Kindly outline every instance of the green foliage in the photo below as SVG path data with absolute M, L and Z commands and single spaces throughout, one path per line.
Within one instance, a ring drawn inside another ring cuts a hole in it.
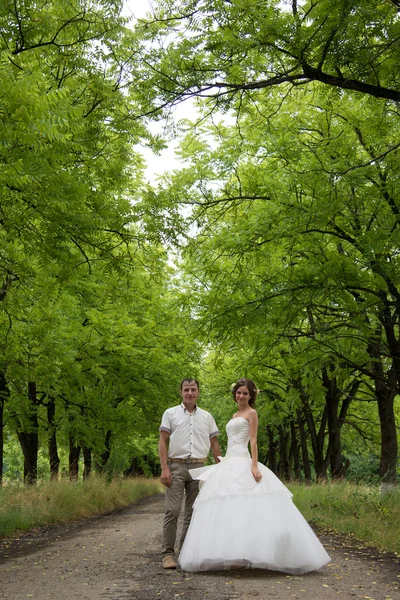
M 204 118 L 181 125 L 183 136 L 180 154 L 185 167 L 167 177 L 165 196 L 190 209 L 187 241 L 183 254 L 183 267 L 193 330 L 207 345 L 206 377 L 213 389 L 228 388 L 227 382 L 247 373 L 264 390 L 259 409 L 262 422 L 285 430 L 301 410 L 308 423 L 309 437 L 315 432 L 322 461 L 329 445 L 343 438 L 346 452 L 351 444 L 361 443 L 364 458 L 375 452 L 381 435 L 380 476 L 395 477 L 397 454 L 396 410 L 391 403 L 399 388 L 400 375 L 397 362 L 399 280 L 398 249 L 398 121 L 399 81 L 393 70 L 398 61 L 398 16 L 395 6 L 387 2 L 292 4 L 292 9 L 275 2 L 263 1 L 255 13 L 247 2 L 223 3 L 216 1 L 203 4 L 196 2 L 158 2 L 153 21 L 138 26 L 137 33 L 158 47 L 142 47 L 153 59 L 151 70 L 143 66 L 143 79 L 152 87 L 154 108 L 163 102 L 169 105 L 194 94 Z M 227 110 L 237 121 L 231 126 L 217 119 Z M 376 44 L 382 53 L 377 59 Z
M 399 490 L 395 489 L 383 495 L 378 487 L 343 482 L 341 483 L 307 486 L 296 484 L 289 484 L 295 504 L 310 523 L 314 524 L 323 529 L 351 536 L 353 542 L 360 546 L 370 546 L 389 552 L 400 553 L 400 548 L 398 531 L 399 515 Z
M 227 3 L 215 0 L 204 3 L 197 0 L 159 0 L 155 5 L 155 17 L 147 22 L 138 24 L 137 31 L 144 38 L 142 77 L 145 83 L 146 93 L 144 106 L 148 111 L 149 87 L 152 91 L 153 111 L 167 103 L 176 103 L 187 97 L 200 95 L 208 99 L 210 112 L 216 109 L 224 111 L 235 103 L 240 110 L 247 100 L 254 100 L 260 91 L 278 87 L 283 97 L 291 85 L 308 87 L 313 80 L 340 90 L 347 89 L 380 98 L 400 100 L 398 73 L 399 59 L 399 21 L 396 3 L 369 0 L 357 1 L 340 0 L 333 5 L 328 0 L 287 4 L 273 0 L 262 0 L 255 11 L 252 2 L 245 0 Z
M 158 481 L 142 478 L 114 479 L 111 483 L 107 483 L 105 478 L 93 477 L 88 481 L 73 483 L 63 480 L 56 482 L 38 484 L 34 489 L 11 484 L 0 489 L 0 537 L 10 537 L 18 531 L 26 531 L 34 528 L 51 524 L 62 523 L 97 515 L 106 514 L 114 510 L 124 508 L 135 503 L 142 498 L 161 493 L 161 485 Z
M 12 435 L 39 433 L 41 455 L 55 430 L 64 460 L 70 442 L 91 450 L 100 469 L 108 455 L 108 472 L 128 468 L 133 455 L 144 472 L 154 471 L 156 456 L 156 433 L 162 411 L 176 401 L 178 381 L 189 373 L 201 375 L 203 404 L 214 414 L 221 429 L 233 411 L 229 388 L 236 379 L 246 374 L 259 385 L 260 455 L 266 456 L 272 437 L 287 436 L 293 423 L 307 420 L 307 446 L 324 461 L 329 444 L 336 443 L 345 458 L 351 456 L 349 475 L 357 477 L 381 443 L 380 476 L 396 473 L 398 406 L 392 401 L 398 392 L 400 377 L 398 362 L 400 286 L 398 208 L 399 182 L 398 60 L 399 20 L 394 2 L 291 3 L 263 0 L 257 9 L 247 0 L 232 3 L 159 0 L 154 18 L 129 30 L 119 2 L 97 0 L 90 8 L 76 0 L 66 6 L 61 0 L 39 7 L 31 2 L 3 2 L 0 18 L 3 33 L 0 45 L 0 117 L 3 137 L 0 149 L 1 351 L 0 372 L 5 378 L 5 418 L 9 469 L 15 465 Z M 143 182 L 143 158 L 133 149 L 144 143 L 159 151 L 166 142 L 146 129 L 146 120 L 162 118 L 164 109 L 194 94 L 203 115 L 199 122 L 180 122 L 182 169 L 169 174 L 155 190 Z M 180 272 L 170 267 L 170 248 L 178 254 Z M 28 384 L 35 384 L 36 397 L 28 396 Z
M 177 318 L 180 309 L 173 292 L 165 244 L 171 227 L 161 219 L 155 228 L 149 190 L 143 181 L 144 160 L 134 148 L 139 142 L 161 146 L 136 116 L 138 99 L 126 89 L 127 77 L 135 77 L 135 37 L 120 13 L 123 3 L 99 0 L 88 6 L 78 0 L 66 4 L 60 0 L 40 6 L 31 2 L 6 2 L 1 5 L 0 78 L 0 118 L 3 135 L 0 150 L 1 267 L 0 296 L 0 372 L 7 383 L 4 412 L 7 476 L 14 475 L 19 460 L 12 437 L 16 431 L 23 435 L 39 434 L 39 471 L 41 475 L 51 434 L 56 433 L 63 469 L 69 443 L 89 449 L 98 463 L 114 446 L 137 452 L 132 440 L 143 440 L 143 446 L 153 434 L 163 410 L 172 402 L 179 379 L 197 359 L 197 345 L 186 342 L 186 317 Z M 50 423 L 47 410 L 54 401 L 56 411 Z M 28 382 L 35 385 L 36 398 L 28 396 Z
M 345 477 L 350 481 L 357 483 L 361 483 L 375 485 L 379 484 L 379 456 L 375 454 L 371 454 L 367 456 L 360 453 L 358 454 L 350 451 L 347 456 L 350 462 L 350 465 Z

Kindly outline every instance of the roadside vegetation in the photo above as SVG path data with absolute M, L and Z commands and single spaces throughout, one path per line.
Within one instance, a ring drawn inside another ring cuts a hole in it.
M 306 485 L 298 483 L 288 485 L 296 505 L 311 525 L 315 525 L 318 529 L 331 531 L 335 533 L 349 535 L 356 544 L 378 548 L 383 551 L 394 553 L 400 557 L 400 490 L 396 488 L 386 493 L 381 493 L 380 487 L 343 481 L 333 483 Z
M 0 537 L 11 537 L 17 533 L 48 525 L 65 523 L 80 519 L 106 514 L 116 510 L 124 508 L 137 502 L 142 498 L 151 496 L 162 492 L 162 487 L 158 479 L 152 479 L 143 477 L 127 478 L 116 478 L 111 482 L 107 482 L 106 477 L 92 476 L 88 480 L 75 482 L 63 478 L 58 481 L 39 483 L 35 486 L 25 486 L 21 484 L 9 484 L 0 489 Z

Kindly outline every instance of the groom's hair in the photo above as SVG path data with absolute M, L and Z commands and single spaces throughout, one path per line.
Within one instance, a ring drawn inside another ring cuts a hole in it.
M 187 384 L 194 384 L 196 385 L 198 390 L 199 390 L 199 383 L 196 379 L 192 378 L 189 377 L 182 380 L 180 384 L 180 391 L 182 391 L 184 385 Z

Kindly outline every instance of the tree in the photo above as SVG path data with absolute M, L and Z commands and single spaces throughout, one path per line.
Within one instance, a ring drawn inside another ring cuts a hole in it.
M 340 0 L 333 5 L 328 0 L 300 3 L 295 0 L 288 6 L 275 0 L 262 0 L 254 11 L 254 5 L 246 0 L 231 2 L 188 0 L 161 0 L 155 4 L 153 19 L 138 24 L 137 29 L 148 43 L 143 45 L 142 77 L 154 100 L 152 109 L 148 102 L 148 91 L 143 106 L 145 111 L 160 109 L 166 105 L 175 104 L 191 96 L 207 98 L 210 108 L 232 106 L 239 110 L 244 99 L 255 99 L 260 91 L 280 87 L 285 95 L 294 86 L 309 87 L 314 81 L 341 90 L 349 90 L 377 98 L 400 102 L 400 94 L 398 74 L 399 60 L 399 38 L 398 3 L 382 0 L 375 2 L 369 0 L 357 1 Z
M 263 326 L 266 310 L 274 315 L 279 337 L 298 321 L 303 305 L 318 314 L 318 327 L 331 332 L 329 342 L 324 335 L 317 343 L 333 348 L 338 360 L 371 380 L 379 410 L 382 442 L 380 476 L 393 482 L 396 478 L 397 446 L 394 400 L 399 390 L 398 229 L 398 190 L 396 174 L 399 88 L 398 69 L 399 20 L 397 2 L 339 2 L 334 5 L 323 0 L 301 5 L 293 1 L 291 11 L 278 2 L 262 2 L 256 10 L 247 2 L 158 2 L 152 20 L 138 25 L 141 36 L 155 46 L 143 46 L 143 78 L 154 92 L 144 98 L 142 112 L 158 114 L 188 97 L 203 98 L 203 118 L 229 109 L 237 119 L 236 129 L 219 124 L 193 124 L 180 153 L 190 166 L 171 179 L 174 197 L 195 207 L 193 218 L 200 230 L 189 264 L 208 315 L 207 328 L 225 336 L 231 322 L 250 328 Z M 354 340 L 349 353 L 339 350 L 345 338 Z M 276 319 L 278 298 L 285 310 L 285 319 Z M 325 374 L 326 391 L 336 384 Z M 214 132 L 213 146 L 203 137 Z M 354 353 L 356 341 L 361 343 L 362 351 Z M 224 285 L 234 292 L 225 298 Z
M 380 475 L 391 481 L 396 479 L 397 440 L 393 400 L 398 392 L 398 372 L 397 361 L 399 337 L 398 306 L 399 273 L 397 265 L 398 225 L 396 162 L 398 148 L 395 138 L 398 125 L 397 113 L 366 97 L 358 102 L 342 94 L 339 98 L 317 87 L 311 93 L 302 91 L 285 100 L 273 121 L 266 121 L 262 97 L 252 108 L 248 103 L 237 129 L 221 125 L 197 127 L 196 135 L 189 132 L 182 146 L 190 166 L 171 177 L 171 190 L 193 206 L 192 218 L 199 228 L 197 237 L 188 243 L 186 265 L 197 293 L 196 315 L 205 317 L 203 321 L 212 336 L 234 337 L 239 326 L 250 335 L 251 342 L 257 328 L 270 343 L 302 336 L 318 347 L 329 408 L 337 407 L 330 415 L 330 427 L 338 433 L 338 401 L 328 395 L 336 385 L 326 370 L 351 369 L 355 377 L 354 382 L 343 377 L 339 392 L 343 399 L 368 378 L 372 383 L 380 415 L 382 445 Z M 329 451 L 338 453 L 333 472 L 340 471 L 339 439 Z M 211 144 L 206 138 L 213 130 L 216 138 Z M 313 322 L 307 317 L 307 311 L 314 315 Z M 268 108 L 272 94 L 265 100 Z
M 26 453 L 25 481 L 35 482 L 37 454 L 45 440 L 49 446 L 51 475 L 55 477 L 59 468 L 59 446 L 72 449 L 71 468 L 74 464 L 78 447 L 83 449 L 88 470 L 92 451 L 102 466 L 114 443 L 147 431 L 170 398 L 166 397 L 157 405 L 160 388 L 171 394 L 170 370 L 179 375 L 191 354 L 181 337 L 186 324 L 176 321 L 162 235 L 152 225 L 150 212 L 140 200 L 149 192 L 142 180 L 144 162 L 133 146 L 139 142 L 157 144 L 137 117 L 137 100 L 126 88 L 126 76 L 135 66 L 135 38 L 120 14 L 123 3 L 99 0 L 88 5 L 78 0 L 66 4 L 60 0 L 39 6 L 34 2 L 4 2 L 0 9 L 1 28 L 0 61 L 2 84 L 0 92 L 0 115 L 4 124 L 0 151 L 1 267 L 1 382 L 7 432 L 13 427 Z M 129 415 L 142 401 L 146 403 L 139 424 Z

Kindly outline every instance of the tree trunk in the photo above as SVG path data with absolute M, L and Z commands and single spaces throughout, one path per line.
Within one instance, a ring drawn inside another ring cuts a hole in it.
M 139 463 L 138 459 L 134 456 L 131 461 L 130 465 L 124 472 L 124 476 L 127 477 L 132 477 L 137 476 L 144 475 L 144 472 L 142 468 Z
M 29 420 L 29 431 L 18 431 L 17 434 L 18 438 L 24 457 L 24 482 L 30 485 L 35 484 L 37 480 L 37 468 L 39 441 L 38 434 L 37 400 L 36 389 L 36 382 L 28 382 L 28 395 L 30 402 L 30 411 L 26 416 Z
M 380 381 L 375 381 L 375 388 L 378 404 L 378 410 L 380 423 L 381 441 L 381 450 L 379 474 L 384 483 L 392 484 L 396 484 L 397 480 L 396 468 L 397 462 L 398 449 L 396 425 L 394 413 L 394 399 L 397 394 L 397 390 L 388 388 Z
M 83 475 L 83 479 L 87 479 L 90 477 L 92 469 L 92 454 L 91 449 L 84 447 L 83 450 L 84 468 Z
M 4 400 L 4 396 L 0 391 L 0 486 L 2 485 L 3 479 L 4 457 L 4 404 L 5 398 Z M 0 375 L 0 388 L 3 383 L 1 380 L 4 376 Z
M 324 407 L 318 433 L 313 413 L 309 404 L 308 396 L 302 385 L 298 382 L 295 382 L 296 388 L 299 392 L 302 405 L 302 410 L 308 429 L 310 436 L 313 451 L 315 471 L 317 481 L 323 480 L 327 480 L 327 461 L 324 457 L 324 445 L 326 432 L 327 414 L 326 406 Z
M 386 374 L 381 356 L 381 335 L 378 329 L 373 337 L 370 341 L 368 348 L 369 354 L 372 360 L 371 365 L 375 387 L 375 393 L 377 398 L 381 437 L 381 452 L 379 473 L 383 483 L 393 485 L 397 484 L 397 476 L 396 471 L 398 452 L 398 447 L 396 425 L 394 409 L 394 399 L 398 393 L 398 375 L 393 364 Z
M 101 454 L 96 462 L 96 466 L 98 471 L 102 473 L 103 472 L 105 471 L 105 468 L 110 456 L 111 452 L 111 436 L 112 432 L 109 430 L 107 432 L 104 444 L 105 448 L 103 452 Z
M 297 437 L 297 433 L 295 423 L 292 419 L 290 424 L 291 434 L 291 441 L 290 454 L 293 461 L 294 475 L 296 480 L 301 480 L 301 469 L 299 457 L 300 452 L 300 448 Z
M 75 445 L 75 442 L 72 436 L 70 436 L 69 443 L 69 477 L 70 481 L 75 481 L 78 479 L 79 471 L 79 459 L 81 448 L 80 446 Z
M 278 429 L 279 429 L 279 446 L 280 458 L 279 469 L 280 477 L 286 481 L 291 481 L 291 471 L 289 458 L 288 453 L 288 436 L 284 429 L 284 428 L 281 424 Z
M 265 461 L 269 469 L 276 475 L 278 475 L 277 452 L 278 445 L 275 439 L 273 429 L 267 426 L 266 431 L 268 439 L 269 444 L 268 445 L 268 451 L 266 461 Z
M 331 474 L 332 479 L 338 479 L 342 477 L 344 467 L 341 446 L 341 429 L 339 421 L 339 406 L 342 393 L 337 385 L 336 377 L 330 378 L 327 369 L 323 367 L 322 372 L 322 378 L 323 384 L 326 390 L 325 399 L 327 410 L 328 436 L 329 458 Z
M 3 373 L 0 373 L 0 487 L 2 484 L 3 479 L 4 457 L 4 407 L 5 401 L 9 393 L 5 376 Z
M 47 405 L 48 433 L 48 448 L 49 454 L 50 476 L 50 480 L 58 480 L 60 460 L 58 453 L 57 442 L 56 438 L 55 415 L 55 402 L 54 398 L 49 398 L 49 401 Z
M 297 408 L 297 422 L 299 431 L 302 456 L 304 475 L 306 483 L 311 483 L 312 479 L 311 472 L 311 468 L 308 450 L 307 442 L 307 438 L 304 426 L 304 422 L 301 410 Z

